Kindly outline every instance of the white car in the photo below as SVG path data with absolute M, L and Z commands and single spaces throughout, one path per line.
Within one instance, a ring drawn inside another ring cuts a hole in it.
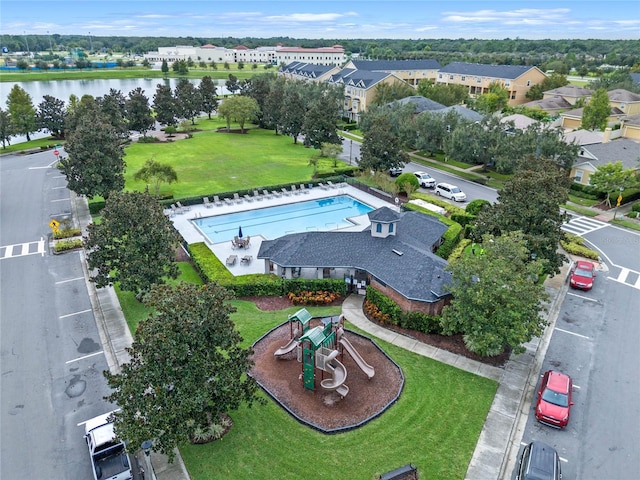
M 434 188 L 436 185 L 436 180 L 427 173 L 426 172 L 422 172 L 418 171 L 420 172 L 414 172 L 414 174 L 417 178 L 421 187 L 426 188 Z
M 459 202 L 465 201 L 466 197 L 465 193 L 461 191 L 458 187 L 447 183 L 440 183 L 435 186 L 435 194 Z

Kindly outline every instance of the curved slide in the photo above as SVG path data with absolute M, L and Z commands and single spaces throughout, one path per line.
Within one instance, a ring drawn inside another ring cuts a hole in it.
M 349 341 L 346 337 L 341 337 L 339 342 L 349 354 L 353 359 L 358 366 L 367 376 L 370 379 L 374 377 L 375 373 L 374 367 L 373 367 L 366 362 L 355 348 Z
M 283 356 L 287 354 L 296 349 L 299 343 L 299 342 L 296 338 L 292 338 L 287 344 L 281 347 L 274 352 L 274 356 L 278 357 Z
M 344 397 L 348 394 L 349 390 L 348 386 L 343 384 L 345 383 L 347 376 L 347 371 L 344 365 L 336 359 L 336 358 L 339 353 L 337 350 L 333 350 L 327 357 L 325 361 L 325 370 L 333 376 L 321 381 L 321 386 L 328 390 L 335 390 L 340 396 Z

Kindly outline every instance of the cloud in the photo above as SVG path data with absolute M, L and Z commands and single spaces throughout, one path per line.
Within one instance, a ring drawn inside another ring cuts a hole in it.
M 564 18 L 570 13 L 570 10 L 565 8 L 560 8 L 556 9 L 518 9 L 509 11 L 481 10 L 470 12 L 458 12 L 454 11 L 448 12 L 442 12 L 444 22 L 460 23 L 496 22 L 513 24 L 514 20 L 518 20 L 524 22 L 534 22 L 538 24 L 549 22 L 550 20 L 559 21 Z
M 348 12 L 344 13 L 294 13 L 282 15 L 270 15 L 265 17 L 267 20 L 275 22 L 300 22 L 304 23 L 315 22 L 333 22 L 344 17 L 357 16 L 356 12 Z

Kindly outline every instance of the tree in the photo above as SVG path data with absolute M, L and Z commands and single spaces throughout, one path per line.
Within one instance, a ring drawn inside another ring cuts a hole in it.
M 625 189 L 636 186 L 638 183 L 636 176 L 636 171 L 633 169 L 624 169 L 622 161 L 604 164 L 597 167 L 595 172 L 589 178 L 590 185 L 602 192 L 606 193 L 606 205 L 611 207 L 611 201 L 610 196 L 612 192 L 616 193 L 620 193 Z
M 68 134 L 65 147 L 68 157 L 61 159 L 60 164 L 60 169 L 67 179 L 69 189 L 80 195 L 85 195 L 90 198 L 98 195 L 107 199 L 112 191 L 121 191 L 124 187 L 124 174 L 125 164 L 123 158 L 124 154 L 122 144 L 114 128 L 102 115 L 99 110 L 91 110 L 81 117 L 76 128 Z
M 175 101 L 173 95 L 170 85 L 158 84 L 154 98 L 153 108 L 154 108 L 156 115 L 156 120 L 162 125 L 176 126 L 177 124 Z
M 488 93 L 483 94 L 478 97 L 475 103 L 476 110 L 483 113 L 493 113 L 501 110 L 508 104 L 509 96 L 507 89 L 497 82 L 492 82 L 488 89 Z
M 280 121 L 281 127 L 281 133 L 291 136 L 295 145 L 299 136 L 303 130 L 306 111 L 306 103 L 304 93 L 304 87 L 302 82 L 298 81 L 290 81 L 285 83 L 285 91 L 283 98 Z
M 337 125 L 340 119 L 340 115 L 344 98 L 343 87 L 323 84 L 312 83 L 306 85 L 305 92 L 309 98 L 303 123 L 304 145 L 316 149 L 320 149 L 323 143 L 332 143 L 339 144 L 342 142 L 337 132 Z
M 554 72 L 545 78 L 541 83 L 533 85 L 525 95 L 526 98 L 532 100 L 538 100 L 543 98 L 544 92 L 558 88 L 570 84 L 565 75 L 558 72 Z
M 221 117 L 226 119 L 227 126 L 227 130 L 231 131 L 231 119 L 235 120 L 240 125 L 241 133 L 244 133 L 244 126 L 247 121 L 251 121 L 255 117 L 259 110 L 258 104 L 253 98 L 241 95 L 226 97 L 218 109 L 218 113 Z
M 371 126 L 364 134 L 359 165 L 363 170 L 386 171 L 393 167 L 403 167 L 408 160 L 408 156 L 403 150 L 398 138 L 394 131 L 389 115 L 381 115 L 376 118 Z
M 10 143 L 10 139 L 13 135 L 11 120 L 9 112 L 4 110 L 0 107 L 0 138 L 4 150 Z
M 50 132 L 50 134 L 56 138 L 64 138 L 65 122 L 65 102 L 49 95 L 45 95 L 42 102 L 39 104 L 36 119 L 38 128 L 46 130 Z
M 163 59 L 162 61 L 161 68 L 162 74 L 166 76 L 169 72 L 169 67 L 167 62 L 166 59 Z
M 31 96 L 16 83 L 12 88 L 8 96 L 7 103 L 8 112 L 11 120 L 12 130 L 15 135 L 25 135 L 27 141 L 30 141 L 30 134 L 37 130 L 36 121 L 36 112 L 33 106 Z
M 182 77 L 179 81 L 175 89 L 174 95 L 176 107 L 176 113 L 179 118 L 183 118 L 191 121 L 192 124 L 195 124 L 195 118 L 202 110 L 202 101 L 199 92 L 193 84 L 188 80 Z
M 228 74 L 228 79 L 225 83 L 226 89 L 232 94 L 240 90 L 240 85 L 237 77 L 232 74 Z M 226 62 L 225 64 L 225 68 L 228 68 L 228 64 Z
M 374 100 L 371 105 L 385 105 L 396 100 L 402 99 L 410 96 L 415 95 L 415 89 L 403 81 L 402 82 L 382 83 L 378 83 L 375 88 Z
M 431 80 L 424 79 L 419 82 L 417 90 L 418 95 L 420 95 L 446 106 L 450 106 L 458 104 L 466 104 L 469 96 L 468 87 L 463 85 L 445 84 L 434 84 Z
M 178 181 L 177 173 L 174 168 L 170 165 L 157 162 L 152 158 L 147 160 L 141 169 L 135 173 L 134 178 L 137 181 L 142 180 L 147 183 L 153 183 L 155 196 L 158 197 L 160 185 L 162 183 L 166 183 L 170 184 Z
M 204 76 L 201 81 L 198 87 L 198 91 L 201 101 L 201 110 L 208 114 L 208 118 L 211 119 L 211 114 L 216 111 L 218 104 L 217 89 L 210 76 Z
M 546 297 L 543 285 L 537 281 L 541 265 L 539 261 L 530 262 L 528 248 L 520 232 L 512 232 L 500 237 L 484 236 L 482 244 L 485 253 L 481 255 L 465 255 L 450 264 L 447 268 L 453 275 L 449 289 L 454 299 L 442 310 L 441 325 L 447 334 L 461 332 L 468 349 L 482 356 L 496 356 L 509 347 L 519 354 L 525 350 L 521 345 L 541 334 L 546 323 L 539 314 Z
M 144 440 L 153 439 L 155 450 L 167 455 L 173 460 L 175 447 L 179 444 L 203 436 L 215 437 L 215 426 L 220 425 L 226 415 L 244 404 L 265 403 L 258 395 L 256 382 L 248 373 L 252 365 L 251 350 L 242 347 L 243 340 L 229 316 L 236 310 L 228 301 L 232 298 L 231 293 L 214 283 L 203 286 L 183 283 L 176 286 L 154 286 L 145 298 L 145 303 L 154 310 L 148 318 L 140 323 L 132 346 L 128 350 L 131 360 L 123 365 L 120 374 L 104 373 L 113 391 L 107 399 L 121 407 L 115 416 L 117 434 L 131 445 L 140 445 Z
M 120 138 L 124 140 L 129 137 L 129 128 L 126 121 L 126 113 L 125 111 L 126 99 L 123 93 L 119 90 L 111 88 L 108 94 L 98 98 L 97 101 L 103 114 L 103 118 L 107 119 L 114 128 Z
M 609 103 L 609 98 L 607 92 L 603 87 L 594 92 L 590 100 L 584 108 L 583 111 L 581 127 L 585 129 L 590 130 L 600 130 L 604 131 L 607 125 L 607 119 L 611 113 L 611 107 Z
M 125 103 L 125 117 L 128 122 L 128 129 L 140 132 L 144 136 L 146 136 L 146 132 L 152 129 L 155 123 L 149 104 L 149 99 L 145 96 L 143 88 L 138 87 L 130 92 Z
M 115 192 L 106 200 L 102 215 L 102 220 L 99 224 L 93 223 L 88 226 L 88 236 L 84 239 L 89 269 L 95 270 L 90 279 L 100 288 L 111 285 L 118 281 L 121 290 L 134 292 L 139 299 L 154 284 L 163 284 L 166 278 L 177 278 L 179 271 L 174 261 L 178 238 L 171 222 L 164 213 L 162 207 L 153 196 L 147 193 L 135 192 Z
M 558 273 L 562 264 L 566 261 L 565 256 L 557 251 L 562 234 L 561 227 L 569 217 L 560 211 L 560 205 L 566 203 L 571 180 L 563 169 L 559 168 L 553 160 L 543 158 L 535 159 L 530 157 L 499 192 L 498 202 L 479 212 L 473 236 L 477 239 L 486 234 L 498 236 L 517 231 L 521 231 L 529 254 L 542 261 L 544 273 Z

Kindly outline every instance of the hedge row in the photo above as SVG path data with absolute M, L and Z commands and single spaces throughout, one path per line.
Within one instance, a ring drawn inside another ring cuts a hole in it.
M 204 242 L 189 244 L 189 251 L 195 268 L 205 283 L 216 282 L 228 289 L 233 290 L 238 297 L 253 296 L 284 296 L 291 292 L 294 293 L 323 291 L 338 294 L 342 296 L 346 296 L 346 283 L 339 279 L 284 279 L 274 274 L 250 274 L 239 276 L 232 275 L 229 271 Z
M 381 317 L 385 318 L 387 323 L 411 330 L 415 330 L 426 334 L 433 333 L 442 334 L 439 318 L 417 311 L 404 312 L 395 302 L 371 286 L 367 286 L 365 300 L 371 304 L 375 305 L 377 311 L 381 313 Z
M 582 237 L 576 235 L 564 233 L 563 237 L 560 242 L 563 249 L 569 254 L 576 255 L 594 260 L 599 260 L 599 253 L 596 251 L 584 246 L 584 241 Z

